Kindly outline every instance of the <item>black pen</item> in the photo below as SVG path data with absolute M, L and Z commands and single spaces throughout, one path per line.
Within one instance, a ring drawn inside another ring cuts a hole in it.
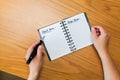
M 31 54 L 29 58 L 26 63 L 26 64 L 30 64 L 30 63 L 35 56 L 36 56 L 37 52 L 38 46 L 42 44 L 43 42 L 44 41 L 40 40 L 39 44 L 36 45 Z

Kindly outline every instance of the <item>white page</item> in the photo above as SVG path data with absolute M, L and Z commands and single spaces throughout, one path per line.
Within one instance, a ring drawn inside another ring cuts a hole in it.
M 60 23 L 60 22 L 53 24 L 48 26 L 44 28 L 39 29 L 40 34 L 42 38 L 45 38 L 43 40 L 48 53 L 51 60 L 53 60 L 57 58 L 65 55 L 71 52 L 70 51 L 70 50 L 67 43 L 64 35 L 61 27 L 59 26 L 61 26 Z
M 76 50 L 80 49 L 92 44 L 92 40 L 90 28 L 84 13 L 77 15 L 72 17 L 65 20 L 69 29 L 71 35 L 76 48 Z

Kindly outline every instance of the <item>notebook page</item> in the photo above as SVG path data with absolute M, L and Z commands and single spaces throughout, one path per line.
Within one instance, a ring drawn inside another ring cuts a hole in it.
M 57 58 L 65 55 L 71 52 L 70 51 L 70 50 L 67 43 L 64 35 L 63 32 L 62 27 L 61 29 L 60 25 L 61 27 L 60 22 L 53 24 L 48 26 L 44 28 L 39 29 L 39 34 L 40 32 L 41 37 L 43 40 L 46 48 L 49 56 L 51 60 L 53 60 Z
M 76 49 L 77 50 L 85 47 L 92 44 L 92 40 L 90 28 L 85 16 L 85 13 L 81 13 L 83 14 L 79 14 L 75 16 L 69 18 L 65 20 L 69 29 L 71 35 L 75 45 Z

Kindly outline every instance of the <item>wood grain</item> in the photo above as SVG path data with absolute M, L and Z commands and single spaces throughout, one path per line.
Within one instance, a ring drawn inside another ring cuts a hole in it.
M 119 70 L 120 72 L 120 18 L 120 0 L 0 0 L 0 70 L 25 78 L 27 78 L 29 71 L 28 72 L 28 67 L 25 63 L 25 61 L 24 57 L 26 53 L 27 48 L 35 41 L 39 39 L 39 35 L 38 34 L 37 29 L 45 26 L 63 19 L 64 18 L 83 12 L 86 12 L 92 26 L 97 25 L 101 25 L 109 32 L 111 36 L 110 43 L 110 53 L 115 63 Z M 40 76 L 41 80 L 103 80 L 103 73 L 101 63 L 98 55 L 93 46 L 89 46 L 87 47 L 82 49 L 69 55 L 63 57 L 51 62 L 48 59 L 46 55 L 45 57 L 44 63 Z

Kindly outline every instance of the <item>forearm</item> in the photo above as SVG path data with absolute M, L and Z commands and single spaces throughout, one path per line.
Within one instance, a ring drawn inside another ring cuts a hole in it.
M 103 67 L 104 75 L 104 79 L 107 80 L 120 80 L 120 75 L 115 65 L 114 64 L 114 63 L 111 58 L 108 51 L 102 51 L 104 52 L 99 52 L 99 55 L 101 59 Z

